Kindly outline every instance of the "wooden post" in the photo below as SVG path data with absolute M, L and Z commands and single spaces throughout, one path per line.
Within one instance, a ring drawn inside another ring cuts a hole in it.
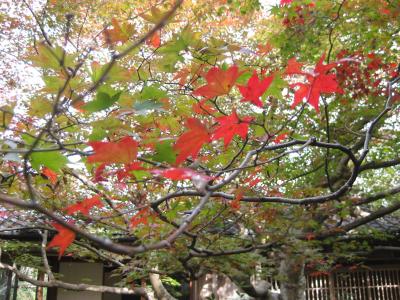
M 35 300 L 44 300 L 43 297 L 43 287 L 36 287 L 36 291 Z M 45 273 L 41 271 L 38 270 L 37 279 L 37 280 L 42 281 L 44 281 L 45 277 Z
M 328 284 L 329 290 L 330 300 L 337 300 L 335 292 L 335 288 L 334 275 L 332 272 L 329 272 L 328 279 Z
M 189 284 L 190 296 L 190 300 L 198 300 L 198 280 L 194 279 L 195 280 L 190 280 Z

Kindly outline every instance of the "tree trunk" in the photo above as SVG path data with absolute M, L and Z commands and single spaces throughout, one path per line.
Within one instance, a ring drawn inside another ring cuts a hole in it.
M 154 293 L 158 300 L 177 300 L 172 295 L 171 296 L 167 290 L 166 290 L 161 281 L 160 276 L 159 274 L 151 273 L 150 272 L 149 278 L 154 291 Z
M 296 256 L 292 254 L 288 254 L 281 262 L 279 270 L 279 274 L 282 279 L 280 287 L 280 300 L 305 300 L 305 285 L 304 262 L 304 258 L 301 256 Z

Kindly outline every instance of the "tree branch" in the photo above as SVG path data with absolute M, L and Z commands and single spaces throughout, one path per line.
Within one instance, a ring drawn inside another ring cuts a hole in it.
M 26 281 L 36 286 L 45 287 L 49 288 L 53 287 L 76 291 L 89 291 L 103 293 L 107 292 L 117 294 L 125 294 L 138 295 L 148 299 L 148 296 L 146 290 L 142 288 L 136 288 L 132 289 L 126 288 L 105 286 L 99 285 L 92 285 L 80 283 L 76 284 L 69 283 L 58 280 L 54 280 L 44 281 L 34 279 L 26 275 L 21 272 L 15 267 L 4 263 L 0 263 L 0 269 L 8 270 L 12 272 L 19 278 L 24 281 Z

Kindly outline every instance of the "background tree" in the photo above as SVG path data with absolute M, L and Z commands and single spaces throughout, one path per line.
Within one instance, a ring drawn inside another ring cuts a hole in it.
M 266 282 L 250 283 L 251 276 L 276 276 L 281 282 L 281 299 L 302 299 L 304 288 L 304 265 L 326 258 L 324 264 L 329 266 L 338 256 L 352 254 L 346 238 L 372 232 L 365 224 L 397 211 L 400 205 L 396 196 L 400 191 L 398 175 L 399 155 L 398 63 L 399 59 L 398 35 L 400 7 L 393 1 L 324 1 L 282 1 L 268 10 L 256 1 L 83 1 L 72 0 L 39 2 L 26 0 L 21 2 L 5 2 L 1 16 L 2 53 L 1 162 L 1 218 L 20 217 L 20 229 L 35 228 L 43 237 L 41 262 L 29 262 L 44 267 L 49 281 L 34 281 L 4 262 L 0 266 L 37 285 L 146 295 L 146 290 L 71 284 L 56 280 L 48 265 L 46 252 L 58 247 L 59 256 L 68 253 L 82 260 L 96 259 L 111 262 L 122 276 L 124 286 L 136 279 L 149 279 L 159 297 L 171 297 L 160 283 L 160 275 L 189 281 L 209 272 L 225 273 L 246 292 L 257 298 L 272 298 Z M 329 255 L 322 248 L 335 242 L 336 246 Z M 2 248 L 15 250 L 17 244 L 7 243 Z M 52 239 L 47 243 L 47 232 L 52 232 Z

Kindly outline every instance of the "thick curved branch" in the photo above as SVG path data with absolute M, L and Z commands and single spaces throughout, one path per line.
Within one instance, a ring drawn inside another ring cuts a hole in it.
M 378 169 L 391 167 L 395 166 L 400 165 L 400 158 L 396 158 L 396 159 L 385 161 L 374 161 L 367 163 L 363 164 L 360 168 L 360 172 L 373 169 Z
M 353 147 L 352 150 L 354 152 L 361 149 L 360 158 L 356 161 L 359 166 L 359 173 L 366 170 L 373 169 L 377 169 L 394 166 L 400 164 L 400 159 L 395 159 L 385 162 L 372 162 L 362 165 L 369 151 L 369 144 L 373 136 L 373 132 L 375 128 L 379 122 L 388 112 L 392 110 L 392 106 L 393 90 L 393 86 L 399 82 L 400 76 L 398 76 L 393 78 L 388 82 L 387 87 L 387 92 L 388 96 L 385 102 L 383 110 L 375 117 L 371 120 L 366 123 L 367 127 L 365 131 L 365 135 L 362 136 Z M 344 157 L 339 163 L 339 167 L 337 173 L 330 179 L 334 183 L 341 179 L 345 174 L 347 169 L 348 157 Z M 324 182 L 319 186 L 323 187 L 327 187 L 330 182 Z
M 0 269 L 8 270 L 12 272 L 19 278 L 24 281 L 26 281 L 36 286 L 45 287 L 53 287 L 76 291 L 88 291 L 104 293 L 106 292 L 110 293 L 119 294 L 125 294 L 138 295 L 148 299 L 148 296 L 146 290 L 142 288 L 136 288 L 132 289 L 126 288 L 105 286 L 99 285 L 81 284 L 74 284 L 65 282 L 58 280 L 43 281 L 34 279 L 26 275 L 19 271 L 16 267 L 8 265 L 9 264 L 0 263 Z
M 276 242 L 266 243 L 265 244 L 253 245 L 245 247 L 235 249 L 219 251 L 213 251 L 208 249 L 196 248 L 191 249 L 190 254 L 191 256 L 196 257 L 216 257 L 220 256 L 233 255 L 251 252 L 255 250 L 261 250 L 259 249 L 265 250 L 280 246 L 281 245 L 277 240 Z
M 351 230 L 366 224 L 370 222 L 385 216 L 394 212 L 400 209 L 400 201 L 396 201 L 393 205 L 383 208 L 379 209 L 365 217 L 361 218 L 342 226 L 333 229 L 317 235 L 316 239 L 320 240 L 328 237 L 335 236 L 337 235 L 346 233 Z
M 392 213 L 400 209 L 400 201 L 397 201 L 396 203 L 388 207 L 383 208 L 376 211 L 365 217 L 356 220 L 340 227 L 335 228 L 316 235 L 314 238 L 316 240 L 322 240 L 327 238 L 346 234 L 349 231 Z M 270 249 L 278 247 L 282 245 L 279 241 L 274 242 L 235 249 L 220 251 L 214 251 L 206 249 L 191 249 L 190 255 L 196 257 L 210 257 L 219 256 L 232 255 L 251 252 L 257 249 Z M 309 236 L 303 234 L 297 236 L 298 239 L 305 240 L 309 240 Z
M 151 273 L 150 272 L 149 277 L 150 281 L 156 296 L 158 300 L 176 300 L 165 288 L 161 281 L 160 276 L 159 274 Z
M 389 190 L 377 193 L 366 197 L 359 200 L 355 203 L 352 205 L 361 205 L 368 204 L 375 201 L 400 193 L 400 185 L 397 186 Z
M 211 192 L 207 192 L 201 199 L 199 203 L 189 216 L 184 220 L 176 230 L 169 235 L 166 239 L 156 243 L 148 245 L 142 245 L 134 247 L 114 242 L 108 238 L 103 238 L 88 232 L 68 222 L 61 217 L 41 206 L 36 203 L 29 202 L 0 193 L 0 201 L 11 205 L 21 207 L 21 208 L 35 210 L 43 214 L 79 235 L 93 242 L 103 249 L 120 254 L 125 254 L 131 256 L 151 250 L 153 250 L 171 247 L 171 245 L 187 228 L 194 219 L 201 211 L 211 196 Z

